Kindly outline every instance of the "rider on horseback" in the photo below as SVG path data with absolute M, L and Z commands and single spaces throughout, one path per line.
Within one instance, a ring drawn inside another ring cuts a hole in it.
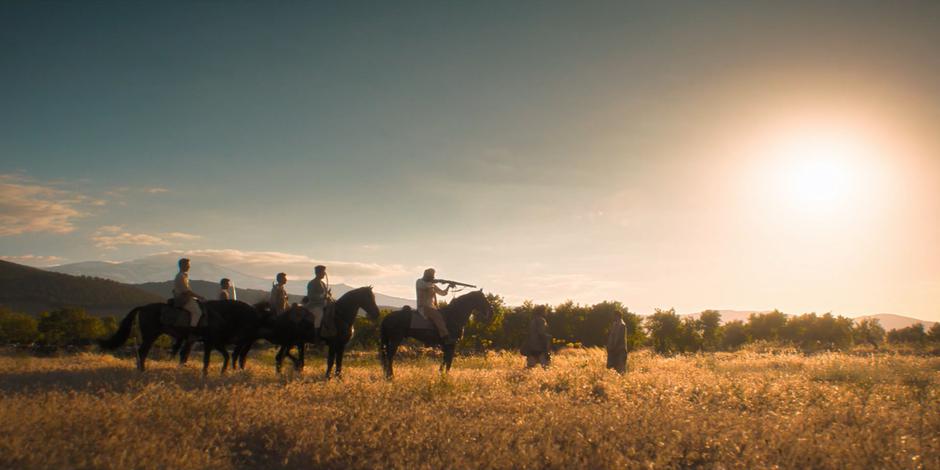
M 314 327 L 319 329 L 324 315 L 324 311 L 328 303 L 333 303 L 332 295 L 329 287 L 325 280 L 326 274 L 326 267 L 322 265 L 317 265 L 314 269 L 316 277 L 307 284 L 307 297 L 304 306 L 314 317 Z
M 437 329 L 444 343 L 451 343 L 455 342 L 449 334 L 443 317 L 437 307 L 437 295 L 447 295 L 451 286 L 450 284 L 444 289 L 439 288 L 436 284 L 435 279 L 436 272 L 433 268 L 429 268 L 424 271 L 422 278 L 417 279 L 416 284 L 416 288 L 417 306 L 418 312 L 433 323 Z
M 190 314 L 191 327 L 197 327 L 201 318 L 202 312 L 197 300 L 206 300 L 191 290 L 189 282 L 188 272 L 190 268 L 190 260 L 186 258 L 182 258 L 178 260 L 179 271 L 174 280 L 173 294 L 175 307 L 180 308 L 186 311 Z
M 272 287 L 270 295 L 270 306 L 275 315 L 278 315 L 288 310 L 290 306 L 288 300 L 288 295 L 285 288 L 287 282 L 287 278 L 285 273 L 282 272 L 277 274 L 276 278 L 277 282 Z
M 233 296 L 231 292 L 233 291 L 230 279 L 226 278 L 220 279 L 220 288 L 218 296 L 218 300 L 232 300 Z

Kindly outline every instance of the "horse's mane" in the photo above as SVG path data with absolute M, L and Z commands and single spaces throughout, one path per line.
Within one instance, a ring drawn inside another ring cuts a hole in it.
M 478 296 L 481 296 L 485 301 L 485 295 L 479 290 L 474 290 L 468 293 L 455 297 L 449 304 L 449 306 L 457 304 L 459 302 L 461 303 L 469 301 Z
M 372 286 L 364 286 L 358 288 L 352 289 L 348 291 L 339 297 L 336 301 L 338 303 L 343 302 L 343 303 L 351 301 L 361 295 L 365 292 L 372 293 Z

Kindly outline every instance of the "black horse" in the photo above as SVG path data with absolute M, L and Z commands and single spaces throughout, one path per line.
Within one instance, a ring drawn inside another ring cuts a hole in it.
M 295 369 L 301 371 L 304 365 L 305 345 L 309 343 L 325 342 L 328 347 L 326 378 L 331 377 L 335 362 L 337 378 L 341 375 L 345 347 L 352 337 L 354 321 L 360 309 L 364 310 L 373 321 L 379 317 L 379 311 L 371 285 L 347 291 L 334 304 L 335 335 L 325 338 L 320 335 L 323 328 L 315 329 L 310 317 L 294 310 L 303 308 L 296 305 L 290 310 L 269 320 L 258 332 L 258 337 L 280 346 L 276 359 L 276 370 L 280 372 L 284 357 L 289 357 L 294 361 Z M 236 348 L 236 360 L 242 364 L 251 346 L 251 341 Z M 295 345 L 298 349 L 298 357 L 294 358 L 289 352 Z M 260 313 L 265 314 L 267 305 L 259 305 Z M 293 314 L 303 319 L 299 322 L 290 319 Z
M 412 315 L 417 314 L 415 310 L 407 306 L 405 309 L 393 312 L 384 318 L 381 324 L 381 334 L 380 355 L 384 371 L 387 378 L 391 378 L 393 374 L 393 360 L 398 348 L 403 340 L 407 337 L 415 338 L 429 346 L 438 346 L 443 349 L 442 372 L 450 370 L 455 352 L 455 343 L 444 344 L 435 328 L 411 329 Z M 475 318 L 484 323 L 492 322 L 493 310 L 491 305 L 482 291 L 474 291 L 455 298 L 449 305 L 442 308 L 441 312 L 450 335 L 457 339 L 461 338 L 465 327 L 471 314 L 475 314 Z
M 192 335 L 205 343 L 203 363 L 203 374 L 207 373 L 212 349 L 219 351 L 223 356 L 222 374 L 226 371 L 229 361 L 229 355 L 226 349 L 227 344 L 243 342 L 241 338 L 253 336 L 260 327 L 263 317 L 258 311 L 248 304 L 237 301 L 215 301 L 203 302 L 207 325 L 194 328 L 162 323 L 161 318 L 163 309 L 168 305 L 164 303 L 155 303 L 135 308 L 128 313 L 122 321 L 117 332 L 109 338 L 98 341 L 102 348 L 110 350 L 118 348 L 127 341 L 131 333 L 134 317 L 138 318 L 142 341 L 137 350 L 137 368 L 141 371 L 145 370 L 145 361 L 153 344 L 160 335 L 166 334 L 174 338 L 178 345 Z

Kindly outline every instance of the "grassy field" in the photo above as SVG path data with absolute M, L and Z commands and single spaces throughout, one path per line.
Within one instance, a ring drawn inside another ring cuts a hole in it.
M 354 356 L 342 381 L 322 381 L 322 360 L 311 361 L 305 376 L 275 376 L 267 355 L 253 361 L 245 372 L 203 378 L 196 363 L 181 368 L 167 361 L 154 361 L 149 372 L 137 374 L 130 359 L 94 354 L 49 358 L 0 356 L 0 467 L 5 468 L 581 468 L 771 468 L 940 468 L 940 358 L 739 353 L 663 358 L 641 352 L 630 355 L 630 373 L 622 377 L 604 370 L 601 350 L 569 350 L 556 355 L 552 370 L 521 370 L 522 357 L 506 353 L 458 359 L 450 376 L 440 376 L 431 357 L 404 359 L 393 382 L 383 380 L 373 353 Z

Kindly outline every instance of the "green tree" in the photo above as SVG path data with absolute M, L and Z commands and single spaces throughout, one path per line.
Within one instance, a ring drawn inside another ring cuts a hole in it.
M 702 344 L 703 349 L 707 351 L 717 351 L 721 345 L 721 337 L 722 333 L 721 324 L 721 313 L 715 310 L 707 310 L 700 313 L 699 321 L 701 326 Z
M 30 344 L 34 342 L 38 339 L 38 322 L 33 316 L 21 313 L 11 311 L 8 309 L 4 308 L 0 310 L 0 344 Z
M 40 314 L 38 329 L 43 344 L 54 346 L 77 345 L 89 344 L 93 340 L 103 336 L 104 328 L 100 320 L 87 314 L 84 309 L 76 308 L 64 308 Z
M 487 294 L 487 299 L 493 310 L 493 316 L 490 322 L 486 323 L 479 321 L 475 315 L 471 317 L 464 331 L 463 336 L 459 344 L 459 349 L 480 352 L 495 347 L 501 347 L 503 340 L 503 322 L 506 316 L 509 312 L 505 305 L 504 299 L 496 294 Z
M 354 335 L 350 342 L 352 346 L 364 349 L 377 349 L 380 341 L 380 324 L 384 316 L 388 314 L 388 310 L 381 310 L 379 319 L 373 320 L 363 315 L 357 315 L 354 321 Z
M 774 310 L 773 312 L 758 314 L 750 314 L 748 321 L 749 337 L 754 340 L 776 341 L 781 339 L 781 334 L 787 322 L 787 317 L 784 313 Z
M 859 344 L 869 344 L 877 349 L 884 342 L 885 332 L 878 319 L 871 318 L 867 318 L 861 320 L 854 325 L 853 332 L 854 341 Z
M 671 354 L 677 351 L 681 324 L 680 318 L 673 309 L 666 310 L 656 309 L 654 313 L 645 319 L 645 323 L 653 349 L 660 354 Z
M 940 321 L 932 325 L 927 334 L 928 338 L 927 339 L 932 342 L 940 342 Z
M 515 307 L 510 311 L 506 312 L 502 324 L 502 340 L 499 347 L 507 349 L 513 349 L 517 350 L 521 347 L 527 336 L 528 330 L 528 326 L 535 304 L 531 301 L 526 300 L 522 305 Z M 548 324 L 551 325 L 551 319 Z
M 748 342 L 748 329 L 746 324 L 739 320 L 738 320 L 727 323 L 722 326 L 721 345 L 722 349 L 728 351 L 732 351 L 737 349 Z
M 687 317 L 682 319 L 677 342 L 681 352 L 696 352 L 701 350 L 703 342 L 702 335 L 702 325 L 700 321 L 691 317 Z
M 893 329 L 887 333 L 887 338 L 888 342 L 896 344 L 904 343 L 921 345 L 925 343 L 927 339 L 927 334 L 924 325 L 921 323 L 915 323 L 914 325 L 900 329 Z
M 642 327 L 642 318 L 635 313 L 631 312 L 625 307 L 624 315 L 623 317 L 627 332 L 627 344 L 628 350 L 633 351 L 645 344 L 648 341 L 644 330 Z
M 607 343 L 607 335 L 614 313 L 619 312 L 624 314 L 628 311 L 620 302 L 614 301 L 605 301 L 586 308 L 586 314 L 581 323 L 576 329 L 578 332 L 577 340 L 586 347 L 604 347 Z M 625 324 L 628 319 L 624 318 Z

